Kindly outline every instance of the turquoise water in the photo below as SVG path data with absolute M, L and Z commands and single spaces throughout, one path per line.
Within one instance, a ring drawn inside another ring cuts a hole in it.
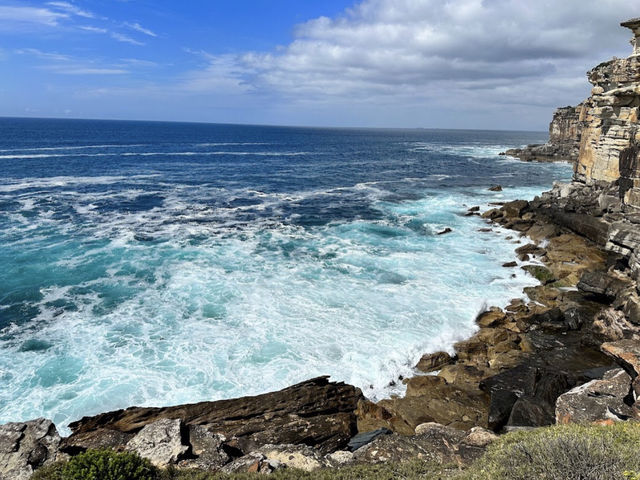
M 389 383 L 408 373 L 423 352 L 445 349 L 473 332 L 475 315 L 487 305 L 504 305 L 536 281 L 522 272 L 500 266 L 514 259 L 512 232 L 481 233 L 482 219 L 463 216 L 469 206 L 533 196 L 571 175 L 570 165 L 522 163 L 496 155 L 506 148 L 544 141 L 543 133 L 474 131 L 315 129 L 160 123 L 0 119 L 0 246 L 0 422 L 46 416 L 62 427 L 81 416 L 133 405 L 165 405 L 267 392 L 323 373 L 358 386 L 374 400 L 402 391 Z M 497 182 L 505 187 L 502 193 L 486 189 Z M 451 234 L 436 235 L 448 226 Z

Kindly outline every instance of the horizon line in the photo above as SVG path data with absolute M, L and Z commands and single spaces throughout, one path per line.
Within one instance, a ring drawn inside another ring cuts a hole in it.
M 186 124 L 209 125 L 283 128 L 294 128 L 348 130 L 403 130 L 460 131 L 509 132 L 540 133 L 549 133 L 545 130 L 494 129 L 470 128 L 428 127 L 412 126 L 414 127 L 384 127 L 362 126 L 342 126 L 308 125 L 272 124 L 219 122 L 207 121 L 167 120 L 131 119 L 105 118 L 93 118 L 42 116 L 6 116 L 0 115 L 0 120 L 35 120 L 82 121 L 115 122 L 150 123 L 167 123 Z

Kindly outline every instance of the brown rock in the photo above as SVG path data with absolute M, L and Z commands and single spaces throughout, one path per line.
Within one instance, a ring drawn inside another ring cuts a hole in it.
M 528 230 L 527 234 L 534 242 L 538 244 L 543 241 L 554 237 L 559 235 L 560 229 L 556 225 L 550 224 L 537 224 L 539 225 L 534 225 Z
M 494 220 L 503 216 L 503 212 L 499 209 L 498 208 L 495 208 L 488 210 L 481 215 L 481 217 L 487 219 Z
M 462 429 L 466 429 L 476 426 L 486 426 L 488 399 L 480 390 L 469 390 L 453 385 L 443 383 L 435 384 L 425 395 L 386 400 L 382 400 L 379 404 L 392 413 L 397 420 L 392 423 L 391 429 L 399 433 L 410 434 L 415 431 L 416 427 L 422 423 L 429 422 L 436 422 Z
M 598 270 L 604 268 L 606 261 L 606 256 L 600 249 L 590 244 L 583 238 L 579 236 L 571 234 L 564 234 L 550 240 L 546 250 L 547 266 L 554 274 L 559 279 L 563 278 L 570 274 L 574 273 L 581 274 L 588 270 Z
M 525 209 L 529 206 L 529 202 L 525 200 L 517 200 L 510 202 L 506 203 L 502 208 L 505 217 L 509 218 L 520 217 Z
M 456 385 L 462 387 L 477 388 L 478 382 L 485 378 L 490 374 L 474 365 L 470 365 L 461 363 L 456 363 L 458 364 L 449 365 L 442 368 L 438 375 L 438 377 L 442 379 L 447 383 Z
M 520 247 L 515 250 L 516 253 L 522 255 L 535 255 L 540 256 L 545 254 L 545 250 L 537 246 L 536 244 L 531 243 Z
M 627 339 L 625 340 L 620 340 L 615 342 L 605 343 L 601 345 L 601 350 L 607 355 L 612 357 L 628 371 L 633 373 L 634 377 L 640 374 L 640 341 Z
M 446 382 L 441 376 L 426 375 L 422 376 L 417 376 L 410 378 L 407 383 L 406 397 L 428 395 L 433 389 L 437 388 L 441 385 L 446 384 Z
M 105 429 L 130 434 L 137 433 L 145 426 L 163 418 L 180 419 L 185 426 L 204 425 L 209 431 L 223 435 L 227 438 L 235 437 L 235 446 L 246 453 L 267 444 L 305 444 L 316 447 L 321 451 L 333 451 L 345 446 L 356 430 L 356 418 L 354 412 L 362 395 L 359 389 L 343 383 L 330 383 L 326 377 L 320 377 L 287 388 L 281 391 L 250 397 L 161 408 L 151 408 L 135 407 L 85 418 L 70 425 L 73 433 L 65 442 L 66 447 L 75 447 L 75 440 L 79 439 L 83 445 L 102 435 Z
M 423 355 L 418 363 L 415 368 L 425 373 L 428 373 L 439 370 L 444 366 L 453 363 L 454 359 L 446 352 L 440 351 L 435 353 L 427 354 Z
M 482 328 L 493 327 L 501 324 L 506 320 L 506 315 L 504 311 L 496 307 L 492 307 L 490 310 L 480 313 L 476 319 L 476 323 Z

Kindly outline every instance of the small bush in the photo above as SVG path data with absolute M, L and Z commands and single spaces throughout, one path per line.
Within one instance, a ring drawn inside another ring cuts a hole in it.
M 109 450 L 90 450 L 74 457 L 67 463 L 57 463 L 39 470 L 32 476 L 32 480 L 156 480 L 158 471 L 148 460 L 144 459 L 133 453 L 119 453 Z
M 515 432 L 506 435 L 492 445 L 484 456 L 469 469 L 463 478 L 477 480 L 528 480 L 532 479 L 549 480 L 582 480 L 623 479 L 628 478 L 626 472 L 640 470 L 640 456 L 637 451 L 640 446 L 640 424 L 625 422 L 610 426 L 583 426 L 577 425 L 549 427 L 526 432 Z
M 39 469 L 32 475 L 30 480 L 64 480 L 63 476 L 63 472 L 66 462 L 58 462 Z
M 449 478 L 449 474 L 458 470 L 433 463 L 416 460 L 411 462 L 368 465 L 363 465 L 317 470 L 312 473 L 294 469 L 287 469 L 277 470 L 267 477 L 271 480 L 433 480 Z M 263 474 L 234 474 L 230 475 L 218 474 L 211 474 L 181 470 L 172 472 L 166 471 L 161 473 L 160 480 L 258 480 L 266 478 Z

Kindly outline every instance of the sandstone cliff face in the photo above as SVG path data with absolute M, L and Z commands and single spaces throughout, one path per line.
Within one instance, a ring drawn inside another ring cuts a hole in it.
M 615 59 L 601 64 L 588 72 L 589 81 L 594 85 L 591 96 L 585 103 L 583 118 L 584 125 L 582 134 L 579 157 L 575 172 L 575 179 L 582 182 L 597 181 L 613 182 L 619 179 L 622 172 L 629 179 L 640 177 L 640 173 L 629 158 L 627 150 L 640 140 L 640 132 L 637 127 L 640 108 L 640 56 L 632 56 L 625 59 Z M 621 159 L 626 163 L 621 172 Z M 627 186 L 627 190 L 636 186 L 632 180 L 633 187 Z
M 558 108 L 554 113 L 553 118 L 549 127 L 549 142 L 543 145 L 530 145 L 525 148 L 508 150 L 505 154 L 516 157 L 524 161 L 540 161 L 544 162 L 565 161 L 576 162 L 579 154 L 582 129 L 583 103 L 574 107 L 570 106 Z
M 582 130 L 581 118 L 583 110 L 583 103 L 574 107 L 570 106 L 559 108 L 554 112 L 553 119 L 549 126 L 550 144 L 557 145 L 560 149 L 565 151 L 569 159 L 577 159 L 579 153 Z

